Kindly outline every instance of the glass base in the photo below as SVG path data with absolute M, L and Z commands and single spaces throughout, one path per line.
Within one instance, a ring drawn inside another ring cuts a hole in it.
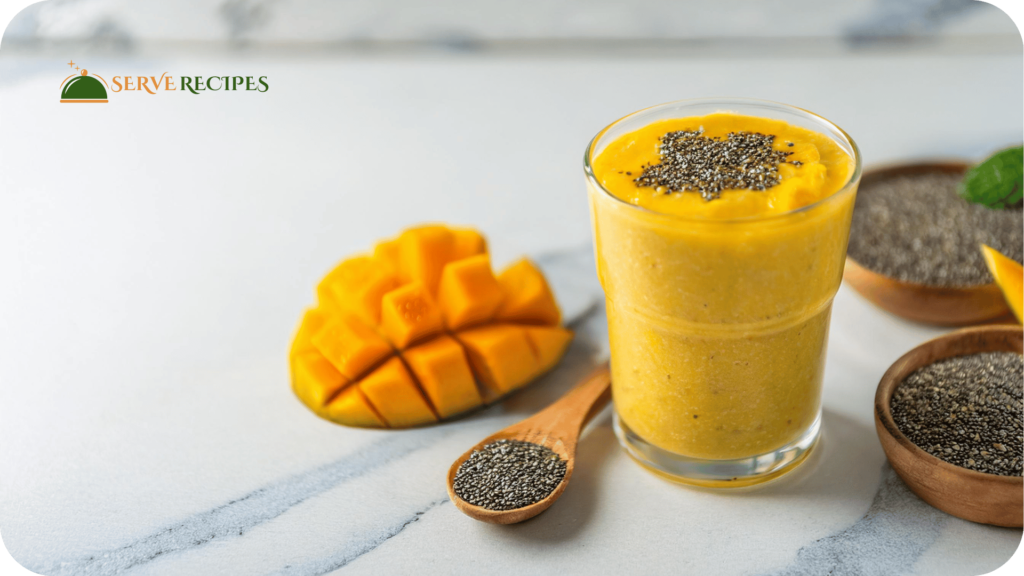
M 806 459 L 819 439 L 821 423 L 820 411 L 814 422 L 800 438 L 771 452 L 745 458 L 726 460 L 713 460 L 688 457 L 664 450 L 649 443 L 631 430 L 622 422 L 617 413 L 614 414 L 614 430 L 620 442 L 630 456 L 646 468 L 673 481 L 698 486 L 720 488 L 744 487 L 769 481 L 790 472 Z

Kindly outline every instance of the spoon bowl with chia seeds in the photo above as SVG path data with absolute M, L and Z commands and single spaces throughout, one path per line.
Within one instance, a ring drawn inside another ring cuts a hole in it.
M 583 428 L 611 400 L 610 371 L 605 363 L 560 399 L 535 415 L 485 438 L 455 461 L 448 472 L 447 485 L 449 497 L 460 511 L 476 520 L 497 524 L 513 524 L 532 518 L 549 508 L 563 493 L 574 469 L 576 447 Z
M 890 464 L 911 490 L 929 504 L 952 515 L 974 522 L 1011 527 L 1024 526 L 1024 480 L 1021 475 L 1021 403 L 1023 370 L 1024 332 L 1020 326 L 995 325 L 962 329 L 921 344 L 896 361 L 883 376 L 876 391 L 874 412 L 876 431 Z
M 905 319 L 934 325 L 959 326 L 976 324 L 1008 316 L 1010 311 L 1003 296 L 986 269 L 980 251 L 980 243 L 994 242 L 1019 262 L 1022 242 L 1021 209 L 997 210 L 968 203 L 956 195 L 955 186 L 972 165 L 964 160 L 889 165 L 864 171 L 854 211 L 848 254 L 843 279 L 869 301 L 889 312 Z

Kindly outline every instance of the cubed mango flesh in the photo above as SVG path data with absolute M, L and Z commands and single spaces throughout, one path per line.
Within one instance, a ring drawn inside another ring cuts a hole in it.
M 444 267 L 438 292 L 438 298 L 444 318 L 444 323 L 449 330 L 457 330 L 490 320 L 502 303 L 503 293 L 491 269 L 489 255 L 482 254 L 450 262 Z
M 316 350 L 311 341 L 312 337 L 326 322 L 329 316 L 322 310 L 318 308 L 309 308 L 305 312 L 294 337 L 292 343 L 289 353 L 289 362 L 293 380 L 294 374 L 295 361 L 298 356 L 307 352 Z
M 397 349 L 403 349 L 414 343 L 438 334 L 444 329 L 441 310 L 425 286 L 420 281 L 414 281 L 384 294 L 382 299 L 381 326 L 385 335 Z
M 405 351 L 403 355 L 414 375 L 440 418 L 444 419 L 467 411 L 480 405 L 482 400 L 462 347 L 451 336 L 443 335 Z
M 400 262 L 401 244 L 397 237 L 392 239 L 384 240 L 377 243 L 374 248 L 373 259 L 385 266 L 394 274 L 400 275 Z
M 472 256 L 487 253 L 487 244 L 485 239 L 482 234 L 475 230 L 470 228 L 450 228 L 453 235 L 453 250 L 451 256 L 452 260 L 460 260 Z
M 540 271 L 529 259 L 523 258 L 505 269 L 497 278 L 503 293 L 503 301 L 495 316 L 496 321 L 558 326 L 561 320 L 561 314 L 550 288 Z
M 372 254 L 348 258 L 328 273 L 317 288 L 320 305 L 305 312 L 289 351 L 292 386 L 300 400 L 321 417 L 349 426 L 407 428 L 453 418 L 520 388 L 556 364 L 570 342 L 573 333 L 558 326 L 560 314 L 544 275 L 528 260 L 519 261 L 496 278 L 491 268 L 486 239 L 474 229 L 427 225 L 406 230 L 400 236 L 377 243 Z
M 407 230 L 399 236 L 401 279 L 406 282 L 418 280 L 424 284 L 432 294 L 436 293 L 443 268 L 452 258 L 454 243 L 454 235 L 444 226 L 430 225 Z
M 509 324 L 491 324 L 459 332 L 456 337 L 465 347 L 475 375 L 486 387 L 488 400 L 502 396 L 529 382 L 538 370 L 537 359 L 529 342 L 523 327 Z
M 539 376 L 554 367 L 563 356 L 573 338 L 573 331 L 557 326 L 528 326 L 523 329 L 536 359 L 537 371 L 532 377 Z
M 368 400 L 390 428 L 401 428 L 415 426 L 436 422 L 437 418 L 420 391 L 401 359 L 393 357 L 360 381 L 358 385 Z
M 357 380 L 369 369 L 392 353 L 393 349 L 380 335 L 353 316 L 338 316 L 330 319 L 312 338 L 313 345 L 348 380 Z
M 399 277 L 380 262 L 368 256 L 358 256 L 344 261 L 327 274 L 317 287 L 317 292 L 322 306 L 336 309 L 355 315 L 370 326 L 379 325 L 381 300 L 384 294 L 399 285 Z
M 350 386 L 342 391 L 338 396 L 325 407 L 322 415 L 332 421 L 345 425 L 357 427 L 378 428 L 386 427 L 385 422 L 375 410 L 358 386 Z
M 317 408 L 324 406 L 348 381 L 318 351 L 309 351 L 297 356 L 294 361 L 293 378 L 293 389 L 297 396 L 310 407 Z

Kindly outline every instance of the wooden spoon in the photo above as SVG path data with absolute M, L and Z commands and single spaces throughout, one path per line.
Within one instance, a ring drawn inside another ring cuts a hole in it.
M 455 461 L 448 472 L 447 489 L 449 497 L 460 511 L 479 521 L 498 524 L 510 524 L 520 522 L 536 516 L 552 505 L 562 494 L 573 472 L 576 448 L 581 431 L 590 419 L 600 412 L 611 398 L 609 367 L 607 363 L 597 369 L 560 399 L 535 415 L 489 436 L 474 446 Z M 544 499 L 528 506 L 511 510 L 491 510 L 471 504 L 458 497 L 454 491 L 454 478 L 459 468 L 475 451 L 492 442 L 504 439 L 522 440 L 545 446 L 558 454 L 566 463 L 565 476 L 555 489 Z

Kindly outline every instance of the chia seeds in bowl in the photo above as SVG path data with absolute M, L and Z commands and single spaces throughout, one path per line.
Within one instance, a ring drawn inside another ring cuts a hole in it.
M 1021 476 L 1024 453 L 1024 437 L 1022 411 L 1024 405 L 1024 357 L 1014 352 L 984 352 L 940 360 L 917 369 L 895 388 L 890 403 L 893 419 L 900 431 L 913 443 L 935 457 L 954 465 L 980 472 L 1005 476 Z
M 894 174 L 861 184 L 854 209 L 848 255 L 861 266 L 890 278 L 929 286 L 964 288 L 994 282 L 984 263 L 979 244 L 985 243 L 1018 262 L 1024 260 L 1024 214 L 1020 206 L 999 210 L 967 202 L 958 196 L 956 189 L 963 175 L 937 171 L 920 173 Z

